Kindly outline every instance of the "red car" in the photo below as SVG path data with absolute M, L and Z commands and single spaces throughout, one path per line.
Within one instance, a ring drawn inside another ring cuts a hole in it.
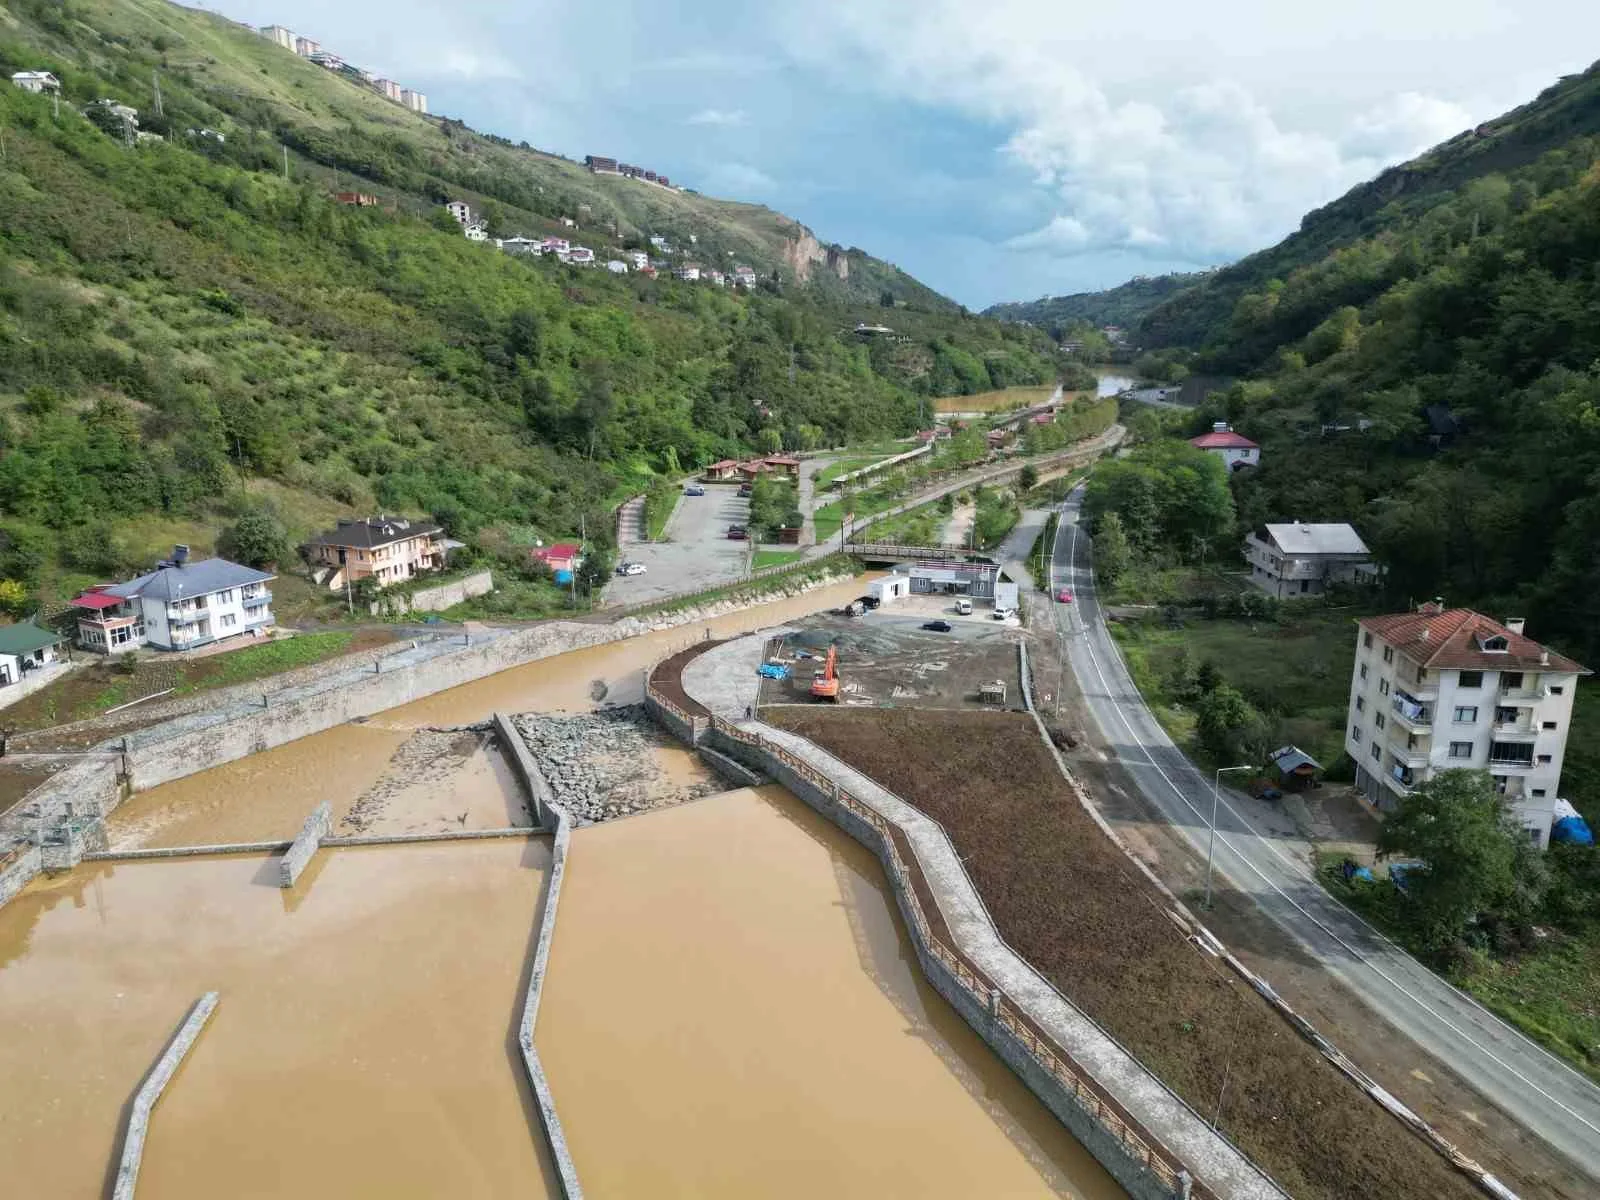
M 748 534 L 745 528 L 739 525 L 733 525 L 728 528 L 727 537 L 732 540 L 747 540 Z
M 1073 599 L 1072 593 L 1066 589 L 1060 589 L 1056 595 L 1056 600 L 1061 603 L 1071 603 Z

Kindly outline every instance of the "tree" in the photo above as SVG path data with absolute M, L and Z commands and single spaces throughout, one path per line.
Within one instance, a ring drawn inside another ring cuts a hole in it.
M 1219 762 L 1234 763 L 1256 761 L 1264 753 L 1265 723 L 1259 712 L 1233 686 L 1221 684 L 1202 695 L 1196 705 L 1196 734 L 1202 748 Z
M 596 546 L 585 552 L 576 569 L 575 578 L 577 584 L 591 604 L 594 593 L 604 587 L 609 580 L 614 569 L 614 557 L 609 548 Z
M 1101 519 L 1093 544 L 1095 573 L 1106 583 L 1114 585 L 1126 572 L 1132 563 L 1132 549 L 1120 516 L 1117 512 L 1108 512 Z
M 1019 485 L 1023 491 L 1029 491 L 1038 485 L 1039 477 L 1036 469 L 1031 463 L 1024 466 L 1019 474 Z
M 1423 946 L 1437 953 L 1459 939 L 1479 915 L 1513 898 L 1517 886 L 1518 834 L 1487 772 L 1448 768 L 1401 800 L 1380 828 L 1377 844 L 1381 856 L 1401 854 L 1420 859 L 1426 867 L 1407 875 L 1407 917 Z
M 28 590 L 24 584 L 14 580 L 0 580 L 0 611 L 15 618 L 20 617 L 26 609 L 29 597 Z
M 288 553 L 288 539 L 286 531 L 274 512 L 270 508 L 262 507 L 244 513 L 218 537 L 218 551 L 223 556 L 256 568 L 277 563 Z

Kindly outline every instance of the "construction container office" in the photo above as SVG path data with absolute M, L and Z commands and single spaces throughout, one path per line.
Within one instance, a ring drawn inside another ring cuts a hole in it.
M 891 569 L 894 575 L 908 577 L 911 594 L 957 595 L 986 600 L 994 598 L 1000 570 L 994 563 L 947 560 L 911 563 L 898 563 Z

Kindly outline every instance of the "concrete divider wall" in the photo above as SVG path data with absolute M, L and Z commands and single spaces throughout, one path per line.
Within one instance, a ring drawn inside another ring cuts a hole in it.
M 554 803 L 552 791 L 512 720 L 504 714 L 495 713 L 492 723 L 502 747 L 514 770 L 532 800 L 534 821 L 539 828 L 553 830 L 557 827 L 556 813 L 563 811 Z
M 133 1200 L 150 1118 L 154 1107 L 214 1012 L 219 1000 L 218 992 L 207 992 L 195 1003 L 183 1024 L 154 1066 L 136 1094 L 130 1110 L 123 1141 L 123 1150 L 112 1194 L 114 1200 Z
M 325 801 L 316 807 L 303 824 L 302 830 L 279 862 L 281 886 L 287 888 L 293 886 L 320 846 L 324 837 L 332 832 L 331 806 Z

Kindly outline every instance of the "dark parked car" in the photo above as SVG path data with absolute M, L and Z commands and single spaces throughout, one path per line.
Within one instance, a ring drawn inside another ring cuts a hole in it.
M 922 629 L 935 632 L 951 632 L 953 627 L 950 622 L 943 620 L 935 620 L 924 623 L 921 627 Z
M 745 527 L 741 525 L 730 525 L 727 533 L 727 537 L 732 540 L 748 540 L 748 533 Z
M 746 482 L 741 484 L 738 490 L 739 497 L 748 497 L 752 495 L 753 489 L 753 484 Z

